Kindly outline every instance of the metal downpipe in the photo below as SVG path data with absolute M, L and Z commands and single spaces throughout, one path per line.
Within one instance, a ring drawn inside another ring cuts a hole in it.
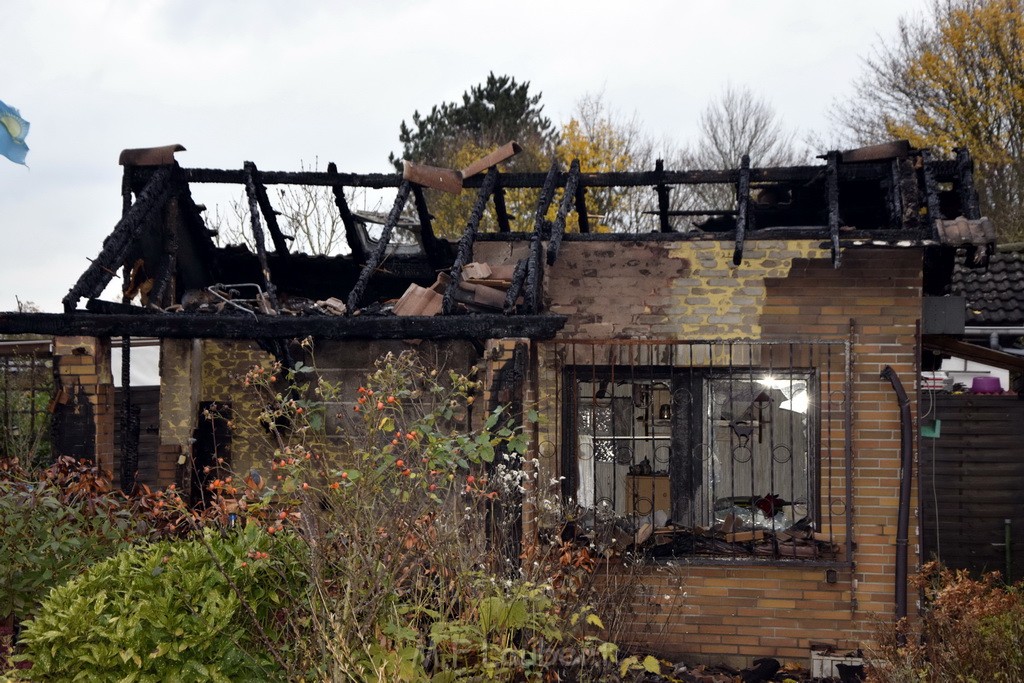
M 881 371 L 880 379 L 887 380 L 891 383 L 899 404 L 901 429 L 901 477 L 897 527 L 895 579 L 895 617 L 897 621 L 907 616 L 908 545 L 910 507 L 913 459 L 912 423 L 909 398 L 896 372 L 888 365 Z

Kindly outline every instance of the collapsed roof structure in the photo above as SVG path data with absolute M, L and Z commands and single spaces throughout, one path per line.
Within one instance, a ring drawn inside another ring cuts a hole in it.
M 512 142 L 461 172 L 407 164 L 405 174 L 340 174 L 332 162 L 324 172 L 261 171 L 250 161 L 240 169 L 182 168 L 173 158 L 181 145 L 123 151 L 123 214 L 99 253 L 63 299 L 64 314 L 0 314 L 0 329 L 6 332 L 195 338 L 284 339 L 309 335 L 334 339 L 552 337 L 564 322 L 564 317 L 544 311 L 542 293 L 545 267 L 555 264 L 563 240 L 713 240 L 733 243 L 733 264 L 741 265 L 747 241 L 769 239 L 822 239 L 829 247 L 835 267 L 841 266 L 843 249 L 871 246 L 964 245 L 989 249 L 995 237 L 991 225 L 980 216 L 970 155 L 961 149 L 953 160 L 934 160 L 929 152 L 901 142 L 824 155 L 823 165 L 752 169 L 746 156 L 738 168 L 725 170 L 668 170 L 660 160 L 652 171 L 585 174 L 575 160 L 567 170 L 554 163 L 547 173 L 502 173 L 496 165 L 519 150 Z M 331 188 L 351 253 L 333 257 L 292 252 L 266 188 L 279 184 Z M 501 310 L 469 313 L 459 299 L 462 271 L 473 259 L 474 243 L 485 240 L 530 241 L 529 255 L 519 260 L 509 278 Z M 233 184 L 246 188 L 254 253 L 241 246 L 217 247 L 192 192 L 204 184 Z M 649 188 L 656 198 L 649 232 L 602 234 L 591 231 L 588 192 L 608 188 Z M 425 187 L 476 191 L 476 200 L 457 245 L 435 235 Z M 397 193 L 377 239 L 368 236 L 366 216 L 354 212 L 345 198 L 346 188 L 394 189 Z M 724 208 L 673 209 L 673 195 L 690 186 L 734 186 L 736 203 Z M 439 316 L 396 316 L 387 301 L 400 297 L 412 284 L 429 287 L 441 294 Z M 539 192 L 532 232 L 512 232 L 505 193 L 523 189 Z M 122 303 L 98 298 L 119 269 L 125 278 Z M 396 246 L 394 236 L 403 220 L 419 248 Z M 204 298 L 225 303 L 213 317 L 189 304 Z M 488 203 L 492 203 L 497 225 L 491 233 L 482 230 L 481 221 Z M 579 233 L 566 232 L 567 216 L 576 212 Z M 405 209 L 411 202 L 417 220 L 408 221 Z M 444 283 L 435 282 L 442 270 L 450 275 Z M 329 299 L 335 304 L 326 309 L 315 302 Z M 139 294 L 143 305 L 129 303 Z

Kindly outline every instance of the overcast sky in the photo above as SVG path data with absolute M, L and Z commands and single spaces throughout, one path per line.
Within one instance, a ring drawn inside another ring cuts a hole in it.
M 768 99 L 789 126 L 801 132 L 826 131 L 828 105 L 846 96 L 878 38 L 892 36 L 899 16 L 921 11 L 925 0 L 789 0 L 620 1 L 563 2 L 523 0 L 500 2 L 435 0 L 374 2 L 87 0 L 52 2 L 34 0 L 6 13 L 0 25 L 0 98 L 30 121 L 28 170 L 0 158 L 0 310 L 15 309 L 15 295 L 54 312 L 120 216 L 118 153 L 124 148 L 180 143 L 189 150 L 177 156 L 184 166 L 237 167 L 249 159 L 265 170 L 297 170 L 301 163 L 336 161 L 343 172 L 388 171 L 387 153 L 398 150 L 399 121 L 438 103 L 453 100 L 492 71 L 530 82 L 554 122 L 566 121 L 580 96 L 603 91 L 607 102 L 626 116 L 634 114 L 652 136 L 685 144 L 694 138 L 699 112 L 728 83 L 747 87 Z M 214 203 L 198 188 L 193 188 L 198 202 Z

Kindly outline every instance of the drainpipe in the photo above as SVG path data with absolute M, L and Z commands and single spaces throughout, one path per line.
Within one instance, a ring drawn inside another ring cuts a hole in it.
M 896 543 L 897 547 L 895 574 L 895 617 L 897 621 L 907 616 L 908 544 L 909 522 L 913 459 L 912 438 L 912 424 L 909 398 L 895 371 L 887 364 L 880 374 L 880 379 L 887 380 L 891 383 L 900 407 L 901 437 L 901 476 Z

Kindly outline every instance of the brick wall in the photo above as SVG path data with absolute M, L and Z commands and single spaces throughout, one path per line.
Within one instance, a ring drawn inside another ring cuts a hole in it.
M 893 613 L 895 538 L 899 477 L 899 411 L 890 385 L 878 378 L 883 366 L 892 365 L 913 397 L 916 352 L 915 327 L 921 311 L 921 253 L 917 250 L 847 250 L 840 269 L 834 269 L 828 252 L 810 240 L 748 242 L 741 267 L 731 265 L 732 244 L 703 242 L 564 242 L 558 262 L 547 270 L 545 298 L 550 311 L 570 316 L 559 340 L 849 339 L 852 327 L 853 431 L 853 566 L 838 569 L 835 583 L 827 583 L 824 568 L 789 566 L 653 566 L 646 570 L 641 600 L 635 605 L 637 638 L 667 654 L 750 663 L 749 657 L 807 658 L 810 642 L 830 642 L 845 650 L 870 644 L 874 615 L 889 619 Z M 559 487 L 546 484 L 559 475 L 561 397 L 558 386 L 561 367 L 573 361 L 558 353 L 559 344 L 538 344 L 539 371 L 536 399 L 543 421 L 536 441 L 542 494 L 558 493 Z M 528 246 L 477 244 L 477 260 L 515 262 Z M 910 568 L 918 563 L 916 525 L 912 522 Z M 845 544 L 845 528 L 832 530 L 838 543 Z M 840 453 L 839 477 L 844 470 Z
M 270 371 L 276 359 L 253 342 L 202 340 L 163 340 L 161 353 L 160 448 L 158 455 L 159 484 L 163 486 L 181 480 L 180 457 L 191 453 L 191 442 L 197 425 L 199 406 L 207 402 L 219 402 L 231 405 L 231 465 L 236 472 L 245 472 L 270 458 L 275 448 L 272 436 L 258 421 L 263 408 L 253 390 L 244 386 L 244 376 L 256 365 Z M 377 360 L 386 354 L 414 350 L 426 366 L 466 373 L 477 360 L 476 350 L 467 342 L 409 344 L 402 341 L 378 341 L 374 342 L 325 342 L 318 344 L 314 355 L 306 354 L 300 360 L 316 367 L 324 379 L 339 387 L 341 396 L 327 405 L 327 434 L 329 439 L 343 428 L 358 395 L 356 391 L 374 367 Z M 279 386 L 284 391 L 287 385 L 282 381 Z
M 63 399 L 55 405 L 53 446 L 55 455 L 69 455 L 81 459 L 93 460 L 117 485 L 120 475 L 115 471 L 114 448 L 114 389 L 110 361 L 110 340 L 90 337 L 55 337 L 54 342 L 54 361 L 55 385 Z

